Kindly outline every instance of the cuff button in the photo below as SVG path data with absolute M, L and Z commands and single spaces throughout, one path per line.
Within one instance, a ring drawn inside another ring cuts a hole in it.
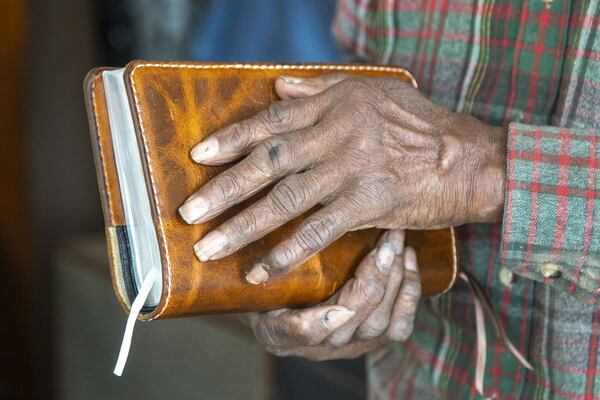
M 553 280 L 559 278 L 561 275 L 561 267 L 558 265 L 552 263 L 548 263 L 543 265 L 542 265 L 539 271 L 544 278 L 547 279 Z
M 512 271 L 505 267 L 502 267 L 499 272 L 499 279 L 502 284 L 506 287 L 511 287 L 515 281 L 515 275 Z

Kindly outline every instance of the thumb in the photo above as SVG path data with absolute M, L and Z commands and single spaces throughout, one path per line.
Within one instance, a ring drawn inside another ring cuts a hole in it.
M 275 83 L 275 88 L 277 93 L 281 99 L 296 99 L 315 95 L 348 78 L 348 74 L 336 73 L 331 73 L 312 78 L 305 78 L 286 76 L 282 76 L 277 79 Z
M 258 322 L 254 327 L 255 336 L 267 347 L 308 346 L 319 344 L 329 335 L 352 318 L 355 312 L 342 306 L 335 305 L 333 306 L 318 306 L 297 310 L 280 310 L 261 314 Z

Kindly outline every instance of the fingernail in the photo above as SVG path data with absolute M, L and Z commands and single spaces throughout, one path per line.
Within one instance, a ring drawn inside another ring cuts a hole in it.
M 189 199 L 179 208 L 179 212 L 181 216 L 188 224 L 192 224 L 207 213 L 209 208 L 208 203 L 204 198 L 200 197 L 194 197 Z
M 391 231 L 388 232 L 390 232 L 389 237 L 389 241 L 392 245 L 394 249 L 395 254 L 398 255 L 402 253 L 404 249 L 404 245 L 405 233 L 403 230 L 395 230 Z
M 192 149 L 191 154 L 192 159 L 196 162 L 199 163 L 209 160 L 217 154 L 219 149 L 219 145 L 218 141 L 215 137 L 211 137 L 198 144 Z
M 416 272 L 419 270 L 418 269 L 415 250 L 411 247 L 407 247 L 405 253 L 405 266 L 404 264 L 405 269 L 411 271 Z
M 344 308 L 338 309 L 333 309 L 326 313 L 323 321 L 329 330 L 334 330 L 340 327 L 350 320 L 355 314 L 355 312 L 351 310 Z
M 269 276 L 262 264 L 257 264 L 247 273 L 246 278 L 247 282 L 251 284 L 256 285 L 266 282 L 269 278 Z
M 198 258 L 202 261 L 206 261 L 211 259 L 226 246 L 226 236 L 217 231 L 213 231 L 208 234 L 202 239 L 194 245 L 194 250 Z
M 289 84 L 299 84 L 305 81 L 303 80 L 305 79 L 295 77 L 285 76 L 281 76 L 280 78 L 285 82 Z
M 390 242 L 386 242 L 377 251 L 375 259 L 376 265 L 379 270 L 384 276 L 388 276 L 391 270 L 391 266 L 393 262 L 395 255 L 394 247 Z

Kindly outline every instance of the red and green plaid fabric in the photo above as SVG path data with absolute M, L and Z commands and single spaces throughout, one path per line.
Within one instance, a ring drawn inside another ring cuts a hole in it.
M 508 126 L 506 199 L 503 226 L 479 224 L 459 227 L 461 266 L 472 273 L 484 287 L 507 330 L 508 336 L 535 367 L 535 372 L 526 371 L 488 329 L 488 358 L 485 380 L 485 395 L 506 399 L 600 399 L 600 167 L 600 7 L 597 0 L 340 0 L 333 32 L 352 59 L 406 66 L 413 72 L 423 92 L 434 101 L 456 111 L 469 113 L 491 124 Z M 429 399 L 440 398 L 467 399 L 479 397 L 474 387 L 475 335 L 473 303 L 467 287 L 459 283 L 450 293 L 432 301 L 424 301 L 418 312 L 414 334 L 408 342 L 379 349 L 369 357 L 370 396 L 376 399 Z

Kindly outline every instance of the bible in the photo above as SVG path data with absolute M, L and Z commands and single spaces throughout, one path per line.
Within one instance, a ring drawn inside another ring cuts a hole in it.
M 372 76 L 390 76 L 416 84 L 410 73 L 399 67 L 370 65 L 320 64 L 300 64 L 296 65 L 188 63 L 133 61 L 124 68 L 96 68 L 87 75 L 84 85 L 90 128 L 104 214 L 113 287 L 122 306 L 128 311 L 141 290 L 146 297 L 139 305 L 139 319 L 144 320 L 215 313 L 258 311 L 315 304 L 328 298 L 351 276 L 357 264 L 375 245 L 381 231 L 374 229 L 349 232 L 285 276 L 257 286 L 247 284 L 244 273 L 275 244 L 290 233 L 306 216 L 301 216 L 254 243 L 221 260 L 202 262 L 194 256 L 193 245 L 199 238 L 265 194 L 261 193 L 207 223 L 188 226 L 176 212 L 186 197 L 228 166 L 204 166 L 195 164 L 189 156 L 190 148 L 216 129 L 252 116 L 277 99 L 274 89 L 275 78 L 282 75 L 309 77 L 334 72 Z M 451 287 L 457 274 L 457 252 L 453 228 L 426 231 L 407 231 L 406 243 L 417 250 L 424 297 L 441 295 Z M 152 276 L 151 282 L 143 285 L 145 278 Z

